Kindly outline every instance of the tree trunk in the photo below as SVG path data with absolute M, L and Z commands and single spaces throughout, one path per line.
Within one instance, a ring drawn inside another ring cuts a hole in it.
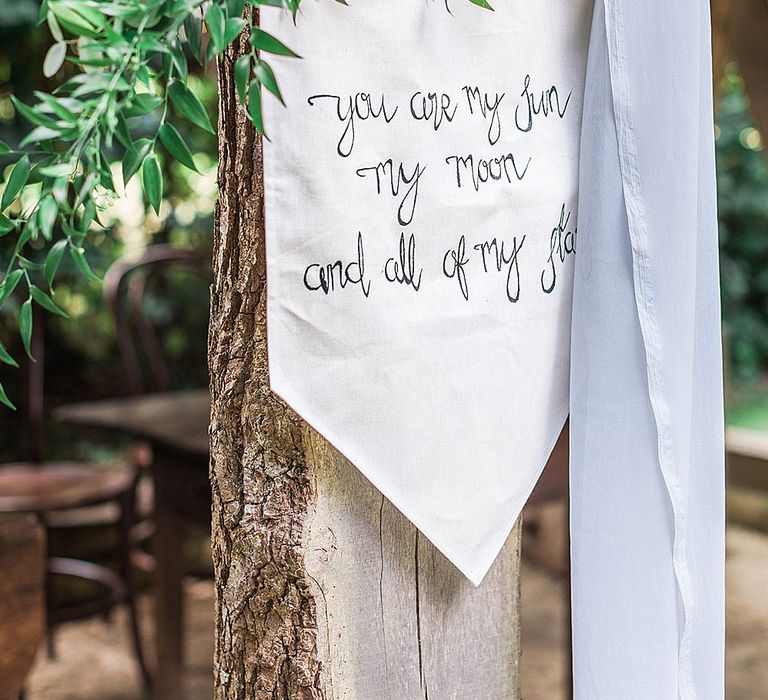
M 361 700 L 462 699 L 513 700 L 519 696 L 519 528 L 515 530 L 482 586 L 476 589 L 340 455 L 268 389 L 262 159 L 261 143 L 237 102 L 232 73 L 234 59 L 247 45 L 243 36 L 219 62 L 219 200 L 216 217 L 209 352 L 212 400 L 211 431 L 211 478 L 213 494 L 213 554 L 216 577 L 216 631 L 215 676 L 216 698 L 266 700 L 338 699 Z

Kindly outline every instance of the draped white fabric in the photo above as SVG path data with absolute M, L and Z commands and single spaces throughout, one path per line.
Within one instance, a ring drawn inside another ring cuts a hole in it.
M 722 380 L 708 3 L 701 0 L 598 0 L 593 19 L 582 130 L 579 218 L 580 249 L 576 261 L 573 308 L 570 441 L 571 449 L 571 531 L 575 699 L 580 700 L 708 699 L 723 698 L 724 590 L 724 501 Z

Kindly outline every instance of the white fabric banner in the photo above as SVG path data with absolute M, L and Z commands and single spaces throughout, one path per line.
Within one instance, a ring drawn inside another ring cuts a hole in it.
M 403 0 L 368 0 L 350 8 L 328 0 L 304 0 L 296 24 L 287 12 L 262 12 L 262 25 L 305 59 L 272 59 L 287 107 L 265 96 L 265 199 L 267 228 L 269 364 L 272 389 L 355 464 L 468 578 L 478 585 L 501 548 L 541 472 L 568 413 L 571 298 L 577 235 L 578 155 L 591 0 L 504 1 L 491 13 L 462 0 L 450 3 Z

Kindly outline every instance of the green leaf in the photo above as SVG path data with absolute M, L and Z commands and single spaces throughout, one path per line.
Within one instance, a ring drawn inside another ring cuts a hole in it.
M 70 7 L 66 7 L 60 2 L 51 5 L 51 11 L 55 14 L 59 24 L 71 34 L 78 36 L 86 36 L 93 39 L 97 36 L 96 27 L 85 15 L 87 14 L 85 5 L 79 5 L 77 11 Z M 98 13 L 103 18 L 100 12 Z
M 264 86 L 268 90 L 274 95 L 275 95 L 282 104 L 285 104 L 272 69 L 266 62 L 259 60 L 254 69 L 254 74 Z
M 235 63 L 234 70 L 234 77 L 237 90 L 241 102 L 245 103 L 248 80 L 250 76 L 251 56 L 247 53 L 246 55 L 240 56 Z
M 50 46 L 45 56 L 43 64 L 43 73 L 46 78 L 51 78 L 58 72 L 63 64 L 66 57 L 67 47 L 63 41 L 58 41 Z
M 162 199 L 163 188 L 162 173 L 156 155 L 152 152 L 145 160 L 142 167 L 142 184 L 146 198 L 154 209 L 156 213 L 159 213 L 160 206 Z
M 50 117 L 44 114 L 40 111 L 29 106 L 19 100 L 15 96 L 11 96 L 11 100 L 16 110 L 26 119 L 36 126 L 41 126 L 51 128 L 57 128 L 56 121 Z
M 175 80 L 170 85 L 168 89 L 168 93 L 172 102 L 189 121 L 212 134 L 216 133 L 205 109 L 200 101 L 194 93 L 185 85 L 181 81 Z
M 90 172 L 81 183 L 77 183 L 79 190 L 72 210 L 76 210 L 86 199 L 90 197 L 92 191 L 95 184 L 98 179 L 98 175 L 94 172 Z
M 33 217 L 27 220 L 23 225 L 20 233 L 17 239 L 15 249 L 17 253 L 21 251 L 26 244 L 32 239 L 37 239 L 37 224 L 36 219 Z M 29 269 L 34 264 L 18 255 L 19 266 Z
M 203 63 L 202 48 L 202 22 L 198 17 L 191 13 L 184 19 L 184 29 L 187 40 L 187 43 L 192 54 L 201 65 Z
M 17 368 L 20 367 L 16 361 L 10 354 L 0 341 L 0 362 L 10 365 Z
M 58 307 L 48 295 L 36 286 L 32 285 L 31 284 L 30 289 L 31 298 L 40 306 L 50 312 L 66 318 L 68 314 Z
M 103 28 L 106 24 L 106 18 L 102 12 L 92 5 L 87 4 L 84 2 L 78 2 L 77 7 L 77 12 L 88 22 L 95 28 Z
M 8 144 L 3 141 L 0 140 L 0 155 L 4 155 L 8 153 L 12 152 L 12 150 Z
M 15 229 L 15 224 L 3 214 L 0 214 L 0 236 L 4 236 Z
M 149 139 L 140 139 L 134 143 L 132 148 L 128 149 L 125 154 L 122 161 L 122 170 L 124 186 L 127 185 L 130 180 L 138 171 L 141 167 L 152 146 L 152 141 Z
M 208 27 L 211 38 L 208 47 L 209 57 L 215 57 L 221 54 L 231 42 L 239 36 L 245 25 L 245 20 L 239 17 L 224 18 L 224 15 L 219 6 L 212 5 L 206 17 L 206 23 Z
M 46 240 L 51 240 L 53 229 L 58 213 L 58 206 L 53 196 L 49 194 L 42 198 L 39 204 L 38 211 L 38 221 L 42 234 Z
M 197 172 L 191 151 L 175 127 L 171 124 L 165 123 L 160 126 L 158 133 L 161 142 L 174 158 L 183 165 L 192 170 Z
M 61 29 L 55 16 L 52 12 L 48 11 L 46 15 L 47 22 L 52 36 L 58 42 L 62 42 L 64 39 Z M 42 12 L 42 6 L 41 9 Z
M 58 97 L 39 91 L 34 91 L 35 96 L 58 117 L 66 122 L 73 123 L 77 122 L 78 118 L 78 113 L 83 107 L 81 102 L 64 97 Z
M 80 222 L 80 228 L 84 231 L 88 231 L 95 220 L 96 214 L 96 204 L 93 199 L 88 199 L 84 207 Z
M 300 57 L 281 42 L 278 39 L 257 27 L 252 27 L 250 37 L 251 45 L 256 49 L 275 54 L 296 57 Z
M 137 3 L 133 0 L 128 5 L 136 8 L 126 19 L 126 23 L 130 26 L 136 28 L 142 25 L 148 28 L 155 26 L 162 18 L 162 14 L 160 5 L 172 5 L 175 3 L 169 2 L 143 2 Z M 112 6 L 118 4 L 115 2 L 106 2 L 106 6 Z M 192 3 L 185 2 L 185 6 Z M 155 9 L 150 9 L 153 5 Z
M 43 269 L 43 264 L 35 262 L 24 257 L 19 254 L 17 257 L 20 268 L 27 271 L 32 271 L 36 272 Z M 25 227 L 25 231 L 29 228 L 31 224 L 31 220 Z
M 209 50 L 211 56 L 216 56 L 224 49 L 226 45 L 224 41 L 225 27 L 225 16 L 220 6 L 212 2 L 206 14 L 206 23 L 210 37 Z
M 42 24 L 45 19 L 47 14 L 49 10 L 49 4 L 48 0 L 42 0 L 39 7 L 38 16 L 38 24 Z
M 140 93 L 134 95 L 131 101 L 130 106 L 125 109 L 125 116 L 128 118 L 145 115 L 155 110 L 161 106 L 163 100 L 160 96 L 148 93 Z
M 243 12 L 245 4 L 245 0 L 227 0 L 227 13 L 228 17 L 240 17 Z
M 8 274 L 0 285 L 0 302 L 4 301 L 7 298 L 13 293 L 24 273 L 21 269 L 16 269 Z
M 478 6 L 488 10 L 493 11 L 493 9 L 491 5 L 485 0 L 468 0 L 472 3 Z
M 44 272 L 45 278 L 52 291 L 53 283 L 57 271 L 68 243 L 67 239 L 61 239 L 54 244 L 49 251 L 46 257 L 44 265 Z
M 249 85 L 248 96 L 248 112 L 257 130 L 262 136 L 267 137 L 264 130 L 261 100 L 261 85 L 258 81 L 254 81 Z
M 114 134 L 120 144 L 124 146 L 124 148 L 129 149 L 133 148 L 133 139 L 127 122 L 126 115 L 124 112 L 118 114 L 115 127 Z
M 30 161 L 28 156 L 24 155 L 14 166 L 7 180 L 4 192 L 0 201 L 0 211 L 7 209 L 15 200 L 29 179 L 30 169 Z
M 75 55 L 70 54 L 67 58 L 68 62 L 74 65 L 95 68 L 105 68 L 114 66 L 114 62 L 108 58 L 101 58 L 98 54 L 94 54 L 95 57 L 87 57 L 87 54 Z
M 90 96 L 94 98 L 101 97 L 105 92 L 107 96 L 114 95 L 119 92 L 131 90 L 132 86 L 123 76 L 117 77 L 111 73 L 107 72 L 87 72 L 78 74 L 69 80 L 67 84 L 68 89 L 72 88 L 70 95 L 73 98 L 78 98 L 86 96 Z
M 4 404 L 9 408 L 13 410 L 17 410 L 15 405 L 10 401 L 2 384 L 0 382 L 0 403 Z
M 71 211 L 69 204 L 69 182 L 67 178 L 63 177 L 58 177 L 54 179 L 51 190 L 54 197 L 58 203 L 61 211 L 68 213 Z
M 180 78 L 183 82 L 187 80 L 187 59 L 182 46 L 180 42 L 176 42 L 171 49 L 171 62 L 176 72 L 176 76 Z
M 37 127 L 27 134 L 20 144 L 22 148 L 31 143 L 40 143 L 44 141 L 48 141 L 60 138 L 62 136 L 62 132 L 57 129 L 53 129 L 46 127 Z
M 146 87 L 149 87 L 153 73 L 146 64 L 139 67 L 136 72 L 136 77 L 137 81 Z
M 64 163 L 56 163 L 49 165 L 37 167 L 36 172 L 44 176 L 54 178 L 71 176 L 74 172 L 77 164 L 70 162 L 66 162 Z
M 240 35 L 245 25 L 245 20 L 239 17 L 234 17 L 226 20 L 224 31 L 224 46 L 221 48 L 225 48 Z
M 111 192 L 115 192 L 116 190 L 108 160 L 105 154 L 102 151 L 102 157 L 99 166 L 99 181 L 102 187 Z
M 32 302 L 30 297 L 21 306 L 19 317 L 20 333 L 25 352 L 30 359 L 34 360 L 31 354 L 31 341 L 33 321 L 32 318 Z
M 94 38 L 98 35 L 93 24 L 75 10 L 64 6 L 59 3 L 55 3 L 51 8 L 61 26 L 73 35 Z
M 83 248 L 70 243 L 69 248 L 70 256 L 82 274 L 92 281 L 100 281 L 99 277 L 93 273 L 93 272 L 85 257 Z

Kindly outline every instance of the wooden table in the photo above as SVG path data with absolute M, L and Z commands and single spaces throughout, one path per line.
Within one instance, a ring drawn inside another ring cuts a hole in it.
M 150 443 L 153 449 L 153 470 L 155 507 L 153 548 L 157 564 L 155 574 L 155 640 L 157 652 L 157 665 L 154 677 L 154 696 L 163 700 L 181 700 L 183 696 L 183 596 L 182 582 L 184 573 L 183 547 L 185 527 L 191 522 L 209 527 L 211 495 L 208 474 L 208 430 L 210 399 L 206 390 L 148 395 L 64 406 L 54 412 L 55 418 L 65 423 L 137 438 Z

